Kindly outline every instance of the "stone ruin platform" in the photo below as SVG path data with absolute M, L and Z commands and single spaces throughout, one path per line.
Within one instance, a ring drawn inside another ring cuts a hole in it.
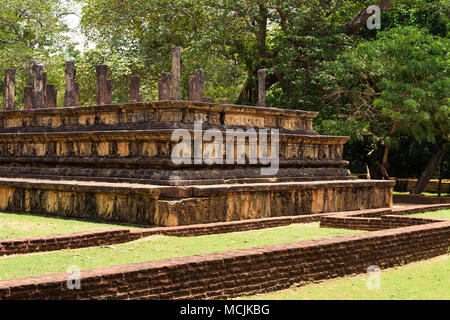
M 0 210 L 72 217 L 150 225 L 171 226 L 282 216 L 392 207 L 393 181 L 358 180 L 344 167 L 349 163 L 343 160 L 343 147 L 349 138 L 322 136 L 313 130 L 312 121 L 318 114 L 314 112 L 185 101 L 161 101 L 152 103 L 132 103 L 128 104 L 4 111 L 0 113 Z M 280 168 L 273 176 L 260 176 L 261 164 L 205 165 L 175 165 L 170 158 L 175 144 L 170 138 L 174 129 L 182 128 L 194 132 L 194 121 L 203 122 L 203 131 L 213 127 L 225 133 L 226 129 L 279 129 L 279 156 Z

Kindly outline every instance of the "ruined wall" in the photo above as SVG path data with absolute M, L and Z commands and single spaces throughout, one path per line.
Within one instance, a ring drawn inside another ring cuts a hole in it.
M 36 131 L 70 131 L 74 129 L 81 130 L 98 130 L 107 126 L 110 130 L 121 129 L 163 127 L 186 126 L 193 125 L 195 121 L 202 121 L 205 127 L 212 126 L 216 127 L 225 126 L 268 128 L 276 128 L 282 130 L 290 130 L 305 134 L 317 135 L 312 126 L 313 119 L 317 116 L 316 112 L 293 110 L 286 110 L 271 108 L 261 108 L 249 106 L 225 105 L 198 102 L 176 101 L 166 101 L 162 102 L 154 102 L 84 107 L 60 108 L 32 110 L 21 110 L 0 112 L 0 132 L 10 132 L 19 129 L 23 132 Z
M 283 244 L 225 252 L 95 269 L 81 272 L 81 290 L 70 290 L 66 288 L 67 274 L 57 274 L 16 280 L 0 281 L 0 299 L 225 299 L 245 295 L 249 295 L 287 288 L 293 284 L 307 281 L 324 279 L 365 272 L 369 266 L 376 265 L 382 268 L 438 256 L 447 253 L 450 245 L 450 222 L 437 223 L 316 240 Z
M 351 181 L 271 183 L 257 184 L 172 187 L 131 184 L 101 183 L 74 181 L 54 181 L 0 178 L 0 210 L 11 212 L 24 212 L 58 216 L 87 218 L 93 220 L 136 223 L 149 225 L 170 226 L 283 216 L 378 208 L 392 208 L 392 194 L 393 182 Z
M 156 200 L 159 193 L 149 187 L 140 189 L 139 186 L 126 185 L 113 185 L 105 183 L 73 182 L 62 182 L 50 181 L 0 178 L 0 210 L 4 212 L 21 212 L 41 214 L 53 216 L 84 218 L 91 220 L 126 222 L 152 224 L 157 205 Z
M 392 208 L 392 182 L 381 183 L 366 181 L 331 181 L 329 182 L 322 182 L 263 184 L 256 186 L 241 185 L 243 186 L 199 187 L 195 188 L 193 194 L 197 197 L 177 200 L 160 200 L 158 213 L 155 217 L 155 223 L 168 226 L 246 219 L 321 213 L 380 208 Z

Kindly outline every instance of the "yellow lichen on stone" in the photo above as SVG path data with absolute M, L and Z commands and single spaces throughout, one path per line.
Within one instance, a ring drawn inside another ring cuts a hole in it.
M 109 143 L 107 142 L 100 142 L 98 145 L 97 152 L 99 156 L 108 156 L 109 154 Z
M 118 153 L 121 157 L 125 157 L 129 155 L 129 142 L 117 142 Z
M 8 187 L 1 187 L 0 190 L 0 209 L 3 210 L 7 209 L 8 206 L 10 202 L 13 198 L 13 189 Z
M 115 204 L 115 199 L 116 198 L 111 195 L 102 193 L 97 193 L 96 195 L 95 193 L 96 204 L 98 215 L 104 219 L 110 220 L 113 216 Z
M 157 146 L 156 148 L 156 143 L 152 142 L 144 142 L 142 145 L 142 147 L 141 154 L 148 157 L 153 157 L 157 155 L 158 153 Z
M 57 213 L 59 208 L 58 207 L 58 193 L 55 191 L 48 191 L 45 193 L 45 197 L 43 197 L 43 205 L 47 213 Z
M 324 212 L 324 189 L 320 188 L 321 189 L 314 189 L 313 191 L 312 198 L 311 213 L 320 213 Z

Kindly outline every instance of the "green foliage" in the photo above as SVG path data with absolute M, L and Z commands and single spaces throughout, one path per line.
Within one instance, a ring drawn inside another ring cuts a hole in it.
M 430 33 L 437 36 L 445 37 L 448 35 L 450 10 L 449 4 L 447 0 L 405 0 L 401 1 L 393 1 L 393 10 L 388 11 L 383 14 L 382 23 L 383 29 L 391 29 L 396 27 L 409 26 L 415 26 L 426 30 Z
M 84 4 L 82 24 L 86 34 L 103 48 L 107 48 L 122 55 L 128 50 L 145 62 L 145 69 L 136 72 L 143 77 L 155 78 L 160 76 L 161 72 L 170 70 L 170 46 L 177 45 L 184 47 L 182 74 L 182 81 L 187 88 L 187 78 L 198 66 L 205 70 L 207 94 L 216 99 L 225 98 L 242 103 L 255 104 L 256 71 L 261 68 L 269 69 L 268 84 L 268 105 L 292 108 L 314 109 L 320 99 L 319 85 L 312 76 L 323 60 L 332 60 L 348 42 L 348 38 L 342 32 L 342 12 L 350 12 L 347 7 L 341 8 L 339 3 L 328 4 L 317 0 L 307 2 L 290 0 L 286 1 L 235 0 L 155 0 L 151 1 L 137 0 L 124 1 L 114 0 L 79 0 Z M 360 4 L 351 10 L 361 9 Z
M 449 141 L 450 115 L 449 95 L 450 87 L 450 80 L 447 74 L 449 40 L 445 38 L 435 37 L 420 29 L 413 27 L 402 27 L 379 33 L 375 41 L 363 41 L 355 48 L 350 49 L 340 55 L 337 60 L 327 64 L 333 77 L 335 91 L 330 95 L 331 101 L 328 107 L 335 120 L 342 124 L 344 129 L 357 120 L 360 124 L 369 123 L 365 128 L 366 132 L 385 144 L 394 147 L 402 135 L 407 135 L 419 142 L 429 142 L 436 143 Z M 323 122 L 322 127 L 327 130 L 329 123 Z M 361 132 L 360 128 L 355 128 L 355 134 Z
M 75 60 L 77 72 L 77 80 L 80 85 L 80 91 L 79 104 L 86 106 L 96 104 L 96 66 L 102 64 L 109 66 L 109 73 L 108 77 L 112 80 L 113 89 L 112 96 L 113 103 L 121 103 L 129 101 L 129 86 L 130 76 L 138 73 L 137 70 L 141 70 L 145 68 L 141 60 L 130 52 L 126 52 L 122 54 L 112 51 L 107 48 L 96 48 L 88 51 Z M 141 93 L 142 99 L 155 101 L 156 96 L 154 79 L 142 79 Z
M 16 68 L 16 100 L 23 103 L 23 87 L 28 85 L 28 78 L 29 70 L 33 63 L 39 63 L 44 64 L 47 73 L 48 83 L 53 83 L 60 92 L 64 87 L 64 63 L 66 50 L 70 43 L 67 33 L 68 29 L 63 20 L 66 15 L 70 13 L 67 2 L 62 0 L 8 0 L 0 5 L 0 74 L 4 75 L 4 70 L 10 68 Z M 4 84 L 0 82 L 0 90 Z
M 64 60 L 75 60 L 81 92 L 80 105 L 92 105 L 95 101 L 95 68 L 99 63 L 108 65 L 113 85 L 113 103 L 129 101 L 129 79 L 131 75 L 141 76 L 142 100 L 155 100 L 157 95 L 157 80 L 163 72 L 171 72 L 170 49 L 175 45 L 183 47 L 182 64 L 182 98 L 187 100 L 188 78 L 199 68 L 204 68 L 206 95 L 218 102 L 223 98 L 242 104 L 256 104 L 257 69 L 267 68 L 267 104 L 274 107 L 321 111 L 314 127 L 325 134 L 348 135 L 352 138 L 345 154 L 362 168 L 365 160 L 357 155 L 358 147 L 366 152 L 383 145 L 399 149 L 406 137 L 418 145 L 436 145 L 448 141 L 449 122 L 448 36 L 450 6 L 447 0 L 394 0 L 391 10 L 382 13 L 382 32 L 368 29 L 363 25 L 358 35 L 346 35 L 344 27 L 359 11 L 374 3 L 369 0 L 356 1 L 344 0 L 324 1 L 274 0 L 73 0 L 82 6 L 82 31 L 97 47 L 85 52 L 77 51 L 62 18 L 72 11 L 72 0 L 9 0 L 0 9 L 0 75 L 7 68 L 17 68 L 17 101 L 23 101 L 23 88 L 28 82 L 28 68 L 35 62 L 43 63 L 48 73 L 48 82 L 55 84 L 59 92 L 58 105 L 62 106 L 64 87 Z
M 391 165 L 389 172 L 392 177 L 407 178 L 418 178 L 432 156 L 436 150 L 436 144 L 428 142 L 420 142 L 408 136 L 402 136 L 397 139 L 397 145 L 393 153 L 392 151 L 389 156 Z M 450 177 L 450 158 L 446 157 L 443 161 L 443 177 Z M 436 179 L 439 178 L 439 170 L 437 170 L 432 178 Z
M 139 75 L 142 79 L 143 99 L 155 101 L 157 93 L 157 80 L 163 72 L 171 72 L 170 48 L 176 44 L 184 48 L 182 58 L 182 83 L 184 87 L 183 98 L 187 99 L 188 76 L 194 74 L 196 69 L 203 68 L 205 73 L 206 90 L 205 94 L 219 100 L 223 97 L 234 101 L 238 94 L 244 78 L 244 74 L 237 62 L 228 57 L 215 52 L 216 48 L 210 43 L 214 34 L 204 38 L 204 33 L 198 32 L 205 28 L 210 19 L 205 13 L 207 4 L 203 1 L 169 1 L 165 0 L 145 1 L 122 1 L 88 0 L 80 2 L 85 4 L 82 21 L 83 29 L 90 38 L 98 44 L 98 50 L 86 54 L 97 56 L 94 60 L 87 58 L 82 59 L 77 63 L 95 66 L 91 63 L 101 61 L 110 67 L 114 91 L 113 101 L 118 102 L 128 101 L 129 97 L 127 81 L 130 75 Z M 84 89 L 85 93 L 93 92 L 96 83 L 82 81 L 88 88 Z M 84 97 L 83 104 L 89 103 Z

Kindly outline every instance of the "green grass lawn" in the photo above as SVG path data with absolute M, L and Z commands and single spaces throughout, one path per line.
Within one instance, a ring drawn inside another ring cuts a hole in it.
M 421 213 L 409 215 L 407 216 L 416 217 L 429 218 L 433 218 L 450 219 L 450 209 L 444 209 L 446 210 L 442 210 L 431 212 Z
M 306 240 L 359 233 L 359 231 L 338 229 L 320 228 L 318 222 L 308 224 L 295 224 L 287 226 L 269 229 L 185 238 L 157 235 L 136 241 L 117 245 L 112 248 L 108 247 L 96 247 L 72 250 L 64 250 L 51 252 L 11 256 L 0 257 L 0 279 L 2 280 L 55 273 L 65 272 L 69 266 L 75 265 L 84 270 L 99 267 L 132 263 L 209 253 L 289 242 L 297 242 Z
M 380 284 L 379 289 L 368 289 L 367 282 L 369 276 L 366 274 L 358 276 L 347 277 L 330 280 L 320 283 L 303 286 L 266 294 L 258 295 L 250 297 L 243 297 L 238 299 L 285 300 L 417 300 L 431 300 L 442 299 L 446 300 L 450 299 L 450 255 L 445 255 L 433 259 L 409 264 L 399 267 L 383 270 L 380 274 Z
M 124 228 L 124 226 L 102 223 L 87 222 L 78 220 L 58 218 L 37 216 L 25 214 L 20 214 L 0 213 L 0 239 L 26 238 L 73 233 L 90 230 L 114 228 Z
M 439 195 L 436 193 L 423 192 L 422 195 L 436 197 Z M 410 192 L 404 192 L 394 191 L 393 194 L 410 194 Z M 450 194 L 448 193 L 441 193 L 441 197 L 450 197 Z

